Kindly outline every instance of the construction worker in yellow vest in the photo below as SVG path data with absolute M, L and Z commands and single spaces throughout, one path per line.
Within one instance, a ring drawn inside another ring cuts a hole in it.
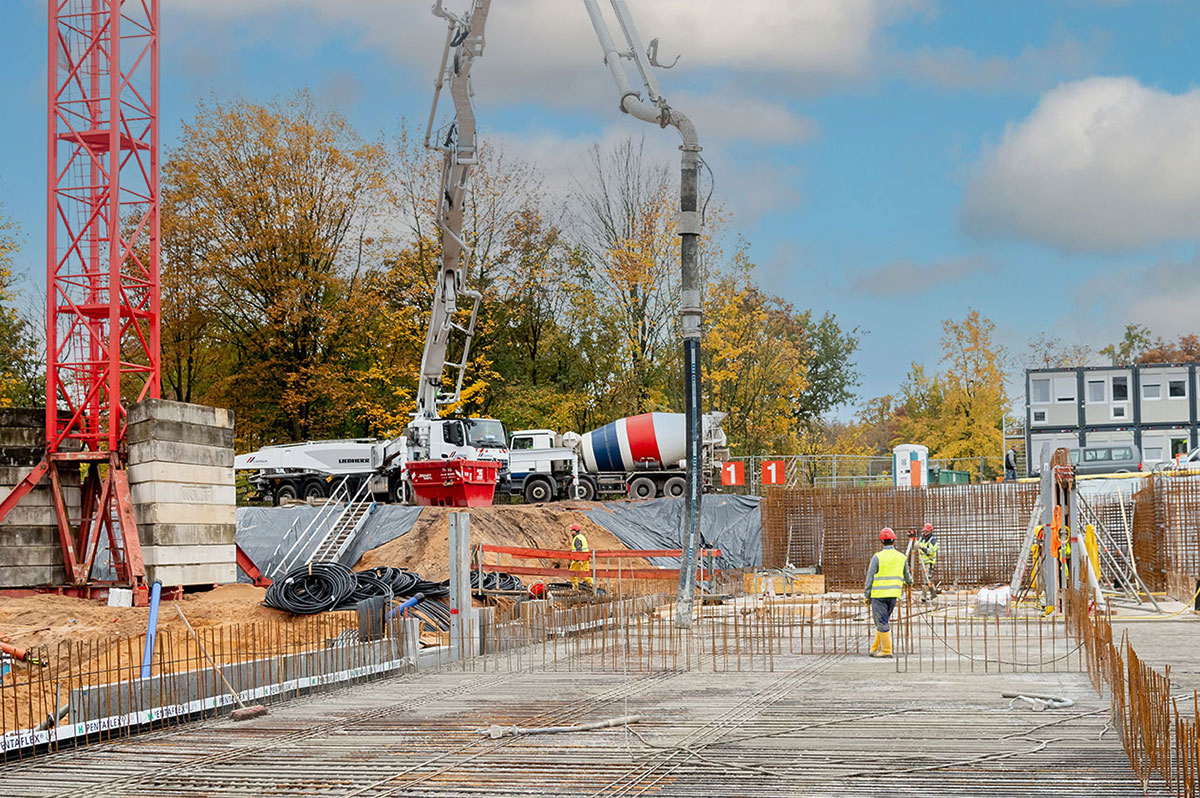
M 863 595 L 868 599 L 876 631 L 870 650 L 870 657 L 893 657 L 890 629 L 890 619 L 905 585 L 911 585 L 913 581 L 906 555 L 895 548 L 896 535 L 890 527 L 886 527 L 878 534 L 882 547 L 872 558 L 867 571 Z
M 576 523 L 570 526 L 571 536 L 570 551 L 575 552 L 589 552 L 587 539 L 582 532 L 580 524 Z M 589 561 L 572 559 L 569 564 L 569 570 L 575 572 L 583 572 L 583 580 L 590 587 L 594 587 L 593 578 L 588 574 L 591 569 Z M 580 577 L 572 575 L 571 580 L 572 587 L 578 589 Z
M 916 542 L 923 578 L 921 601 L 932 600 L 938 593 L 934 585 L 934 571 L 937 561 L 940 545 L 934 533 L 932 524 L 924 523 L 920 536 Z

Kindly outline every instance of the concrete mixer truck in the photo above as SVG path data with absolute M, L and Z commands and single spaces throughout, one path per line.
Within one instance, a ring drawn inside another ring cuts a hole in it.
M 623 418 L 581 435 L 569 432 L 561 435 L 549 429 L 518 430 L 512 434 L 509 449 L 509 492 L 532 503 L 571 498 L 590 500 L 603 495 L 621 495 L 642 499 L 664 496 L 683 497 L 686 487 L 684 461 L 686 449 L 685 418 L 683 414 L 654 412 Z M 728 456 L 726 437 L 721 427 L 725 413 L 715 412 L 703 416 L 703 438 L 704 486 L 709 487 L 718 476 L 716 463 Z

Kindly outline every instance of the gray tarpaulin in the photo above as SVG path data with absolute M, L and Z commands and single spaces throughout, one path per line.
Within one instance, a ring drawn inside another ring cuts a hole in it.
M 304 505 L 286 507 L 237 507 L 237 542 L 264 574 L 273 578 L 280 575 L 275 572 L 287 561 L 294 565 L 304 564 L 338 514 L 340 507 L 327 517 L 319 530 L 312 525 L 321 509 Z M 360 532 L 341 559 L 341 563 L 353 566 L 365 552 L 406 534 L 415 524 L 421 508 L 398 505 L 377 504 Z M 239 572 L 239 580 L 248 581 L 247 577 Z
M 237 512 L 237 542 L 265 575 L 275 578 L 285 562 L 294 566 L 304 563 L 340 510 L 327 514 L 324 523 L 313 526 L 320 510 L 305 504 L 286 507 L 238 507 Z M 703 499 L 701 531 L 703 546 L 723 549 L 721 565 L 725 567 L 749 567 L 761 564 L 761 541 L 759 499 L 755 497 L 712 495 Z M 663 498 L 655 500 L 606 503 L 584 514 L 609 531 L 627 547 L 634 549 L 681 549 L 682 499 Z M 397 505 L 378 504 L 340 562 L 353 566 L 365 552 L 409 533 L 422 508 Z M 666 567 L 678 567 L 678 558 L 653 558 L 652 563 Z M 239 572 L 239 579 L 247 582 L 247 577 Z
M 706 495 L 702 501 L 701 524 L 702 547 L 722 549 L 723 555 L 719 563 L 724 567 L 731 568 L 760 566 L 762 557 L 759 498 L 733 495 Z M 587 511 L 585 515 L 613 534 L 627 547 L 633 549 L 681 549 L 684 500 L 674 498 L 663 498 L 654 500 L 606 503 L 603 507 Z M 679 567 L 678 558 L 654 558 L 651 562 L 658 566 Z

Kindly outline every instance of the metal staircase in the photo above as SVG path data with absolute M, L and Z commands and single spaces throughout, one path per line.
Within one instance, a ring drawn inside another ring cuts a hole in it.
M 338 515 L 305 564 L 336 562 L 340 559 L 364 526 L 376 506 L 370 491 L 369 481 L 364 480 L 356 493 L 349 499 L 340 515 Z

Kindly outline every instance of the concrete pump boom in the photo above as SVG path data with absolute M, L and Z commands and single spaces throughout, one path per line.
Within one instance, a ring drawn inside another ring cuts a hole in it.
M 676 625 L 681 628 L 691 628 L 700 538 L 700 514 L 702 487 L 702 408 L 700 364 L 701 313 L 698 261 L 701 214 L 698 207 L 699 143 L 695 128 L 690 119 L 670 106 L 662 95 L 651 68 L 657 66 L 657 40 L 653 41 L 649 50 L 644 49 L 625 0 L 609 0 L 626 44 L 625 50 L 618 48 L 596 0 L 583 0 L 588 12 L 619 94 L 619 107 L 623 112 L 661 127 L 674 126 L 682 138 L 680 198 L 678 232 L 681 237 L 682 302 L 680 311 L 684 343 L 685 409 L 687 435 L 685 513 L 682 534 L 683 551 L 676 608 Z M 646 95 L 633 87 L 624 61 L 633 61 Z
M 481 297 L 480 293 L 464 288 L 462 271 L 464 256 L 469 249 L 463 234 L 464 208 L 472 168 L 478 163 L 476 119 L 472 101 L 470 73 L 474 61 L 482 55 L 484 47 L 484 29 L 491 0 L 472 0 L 472 8 L 461 17 L 443 9 L 443 0 L 436 0 L 432 13 L 447 20 L 448 31 L 425 138 L 425 146 L 441 151 L 444 159 L 438 218 L 442 239 L 440 264 L 425 347 L 423 351 L 416 405 L 416 418 L 437 419 L 439 405 L 453 404 L 459 400 Z M 441 92 L 447 86 L 454 105 L 455 119 L 435 132 L 434 124 Z M 461 358 L 454 362 L 446 362 L 451 336 L 456 329 L 464 335 Z M 444 398 L 440 396 L 443 375 L 447 365 L 457 371 L 454 394 Z M 465 327 L 455 321 L 460 296 L 473 301 L 470 320 Z

